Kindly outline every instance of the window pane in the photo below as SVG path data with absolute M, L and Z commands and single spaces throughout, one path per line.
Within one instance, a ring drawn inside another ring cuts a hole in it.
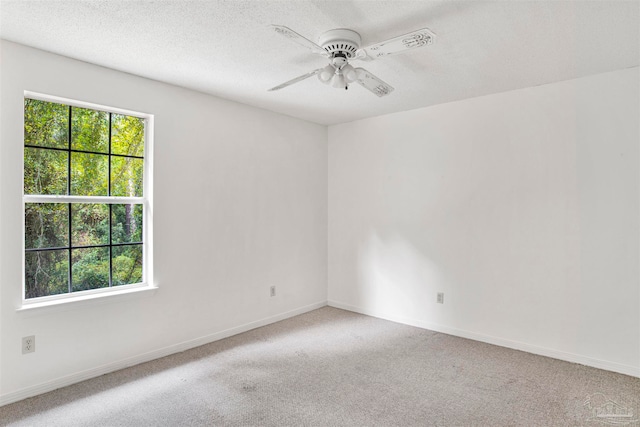
M 54 251 L 25 252 L 25 274 L 26 278 L 25 285 L 26 289 L 25 298 L 32 298 L 64 293 L 68 293 L 68 250 L 58 250 Z
M 44 203 L 29 203 L 25 205 L 25 248 L 30 249 L 37 248 L 68 247 L 68 204 Z
M 113 286 L 138 283 L 142 282 L 142 245 L 128 245 L 124 246 L 117 246 L 112 248 L 113 258 L 112 262 L 113 268 L 112 282 Z
M 25 98 L 24 115 L 24 141 L 26 145 L 34 145 L 59 148 L 68 148 L 68 129 L 69 107 L 65 105 Z
M 112 207 L 112 242 L 115 244 L 119 243 L 142 242 L 142 231 L 143 205 L 137 204 L 114 204 Z
M 111 153 L 125 155 L 142 157 L 144 154 L 144 120 L 136 117 L 112 114 L 112 136 Z
M 106 204 L 92 204 L 74 203 L 71 208 L 72 216 L 72 247 L 109 244 L 109 206 Z
M 108 153 L 109 124 L 108 113 L 101 111 L 94 110 L 75 107 L 72 107 L 72 149 L 104 153 Z
M 109 247 L 101 247 L 99 248 L 72 249 L 72 291 L 79 291 L 100 288 L 109 286 Z
M 111 157 L 111 196 L 141 197 L 143 194 L 143 159 L 139 159 L 126 157 Z
M 108 155 L 77 153 L 71 153 L 71 194 L 83 196 L 107 196 L 108 176 Z
M 68 153 L 62 151 L 24 147 L 24 190 L 25 194 L 55 195 L 62 195 L 67 193 L 67 177 Z

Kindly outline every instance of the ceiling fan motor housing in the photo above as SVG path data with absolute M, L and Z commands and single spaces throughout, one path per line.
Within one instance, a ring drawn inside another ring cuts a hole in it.
M 347 29 L 335 29 L 323 33 L 319 38 L 319 44 L 323 49 L 329 53 L 331 58 L 343 58 L 347 60 L 355 57 L 356 53 L 360 46 L 361 42 L 361 37 L 357 32 Z

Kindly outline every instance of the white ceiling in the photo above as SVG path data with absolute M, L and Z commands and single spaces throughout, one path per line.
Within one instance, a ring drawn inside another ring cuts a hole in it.
M 506 1 L 418 1 L 224 0 L 196 1 L 180 0 L 146 1 L 95 0 L 21 1 L 0 0 L 0 38 L 130 73 L 170 83 L 322 124 L 333 124 L 515 89 L 533 86 L 640 65 L 640 1 Z M 315 42 L 321 33 L 332 28 L 350 28 L 360 33 L 366 45 L 426 27 L 438 35 L 435 44 L 399 55 L 359 64 L 396 88 L 391 95 L 379 98 L 355 84 L 347 91 L 324 86 L 314 77 L 276 92 L 267 92 L 268 88 L 325 65 L 327 61 L 274 32 L 268 24 L 285 25 Z

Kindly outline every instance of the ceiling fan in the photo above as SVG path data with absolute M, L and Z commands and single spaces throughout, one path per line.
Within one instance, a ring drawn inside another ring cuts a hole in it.
M 355 68 L 348 62 L 356 60 L 370 61 L 387 56 L 406 52 L 410 50 L 432 44 L 436 35 L 426 28 L 418 30 L 381 42 L 360 48 L 361 38 L 357 32 L 349 29 L 336 29 L 328 31 L 321 35 L 317 44 L 295 32 L 286 26 L 278 25 L 270 26 L 279 34 L 304 47 L 310 49 L 312 53 L 325 57 L 329 60 L 329 64 L 269 89 L 269 91 L 279 90 L 316 75 L 320 81 L 335 88 L 341 88 L 348 89 L 350 83 L 356 82 L 379 97 L 390 94 L 394 88 L 363 68 Z

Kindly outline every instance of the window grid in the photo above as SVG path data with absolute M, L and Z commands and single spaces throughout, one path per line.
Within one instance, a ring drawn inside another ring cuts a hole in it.
M 25 248 L 25 253 L 42 252 L 61 250 L 66 250 L 67 254 L 68 268 L 67 280 L 68 286 L 68 294 L 73 294 L 73 258 L 74 250 L 81 249 L 108 248 L 109 263 L 108 268 L 108 287 L 113 288 L 113 248 L 117 247 L 138 246 L 142 249 L 140 253 L 144 253 L 144 234 L 141 233 L 139 241 L 113 243 L 113 204 L 140 205 L 145 209 L 144 197 L 134 196 L 136 197 L 118 196 L 114 197 L 113 201 L 102 201 L 98 203 L 92 201 L 92 196 L 78 196 L 72 194 L 72 153 L 94 154 L 107 157 L 107 197 L 112 198 L 112 157 L 139 159 L 144 161 L 144 156 L 112 153 L 113 121 L 113 113 L 108 111 L 108 153 L 72 148 L 73 138 L 73 106 L 68 104 L 67 148 L 51 147 L 24 143 L 25 147 L 41 150 L 62 151 L 67 153 L 67 176 L 66 195 L 60 196 L 53 200 L 49 200 L 45 203 L 58 203 L 67 205 L 67 246 L 36 248 Z M 82 245 L 74 246 L 73 241 L 73 211 L 75 203 L 100 204 L 108 206 L 108 244 Z M 40 203 L 36 201 L 29 201 L 29 196 L 46 196 L 46 194 L 25 194 L 25 203 Z M 82 199 L 66 203 L 65 196 L 72 196 L 76 199 Z M 145 228 L 144 211 L 142 217 L 142 227 Z M 145 180 L 143 176 L 143 188 L 146 187 Z M 50 103 L 58 103 L 50 101 L 42 101 Z M 25 97 L 25 101 L 32 98 Z M 142 280 L 144 280 L 144 266 Z
M 72 216 L 73 212 L 71 203 L 68 203 L 68 230 L 67 228 L 68 238 L 67 242 L 68 246 L 67 252 L 68 270 L 68 282 L 67 280 L 68 293 L 71 294 L 73 290 L 73 282 L 72 267 L 73 265 L 71 245 L 72 233 Z M 67 149 L 71 150 L 72 136 L 72 107 L 69 105 L 68 120 L 67 145 Z M 67 195 L 71 195 L 71 175 L 72 171 L 71 166 L 71 152 L 67 152 Z
M 112 157 L 119 157 L 139 159 L 143 160 L 144 156 L 127 155 L 114 153 L 97 152 L 88 150 L 68 149 L 69 148 L 49 147 L 41 146 L 30 144 L 23 145 L 28 148 L 42 149 L 44 150 L 59 151 L 71 153 L 79 153 L 99 155 L 104 155 L 104 156 L 108 155 Z M 70 191 L 70 189 L 67 190 Z
M 113 261 L 112 238 L 112 206 L 113 205 L 109 204 L 108 209 L 108 213 L 109 235 L 108 239 L 109 247 L 108 251 L 109 253 L 109 273 L 108 279 L 109 287 L 113 287 Z M 108 140 L 108 152 L 111 156 L 112 146 L 112 113 L 109 113 Z M 108 165 L 108 171 L 107 175 L 108 179 L 107 191 L 107 195 L 111 197 L 111 158 L 109 158 Z

